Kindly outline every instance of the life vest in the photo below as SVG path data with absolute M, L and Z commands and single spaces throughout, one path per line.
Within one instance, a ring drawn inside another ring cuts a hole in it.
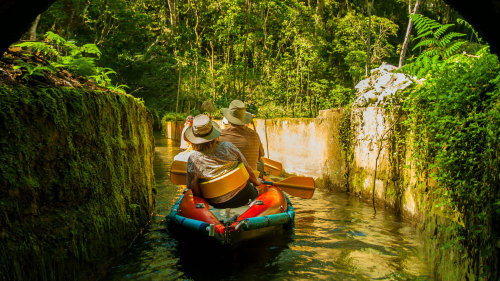
M 246 169 L 243 163 L 240 163 L 235 169 L 228 173 L 224 175 L 214 179 L 200 183 L 200 188 L 204 198 L 213 198 L 221 196 L 230 192 L 240 187 L 244 184 L 246 184 L 249 177 L 248 171 Z

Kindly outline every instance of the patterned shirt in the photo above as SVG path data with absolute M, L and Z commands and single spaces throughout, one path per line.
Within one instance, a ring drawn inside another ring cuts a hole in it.
M 263 147 L 258 134 L 253 130 L 246 126 L 236 126 L 229 123 L 229 126 L 222 130 L 222 132 L 219 138 L 220 141 L 225 141 L 230 142 L 236 146 L 241 152 L 244 156 L 251 168 L 255 171 L 257 171 L 257 163 L 260 157 L 264 155 Z
M 219 142 L 212 148 L 205 151 L 193 151 L 189 157 L 187 164 L 187 179 L 188 189 L 193 177 L 197 176 L 200 181 L 206 181 L 214 179 L 224 175 L 235 169 L 241 161 L 248 168 L 248 164 L 245 158 L 239 150 L 232 144 L 228 142 Z M 239 191 L 245 187 L 245 184 L 243 186 L 224 195 L 215 198 L 207 199 L 210 203 L 220 203 L 228 201 L 236 195 Z

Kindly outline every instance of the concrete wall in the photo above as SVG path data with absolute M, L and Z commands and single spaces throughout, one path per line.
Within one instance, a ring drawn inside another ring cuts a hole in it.
M 184 122 L 178 121 L 168 121 L 164 123 L 165 136 L 168 138 L 176 140 L 180 140 L 180 135 L 181 135 L 184 124 Z
M 342 159 L 338 131 L 339 123 L 343 113 L 342 109 L 336 109 L 334 110 L 322 111 L 318 118 L 282 119 L 258 119 L 256 122 L 256 129 L 260 137 L 263 144 L 266 156 L 283 164 L 284 170 L 288 173 L 314 177 L 317 182 L 322 186 L 332 189 L 343 190 L 345 183 L 344 172 L 345 174 L 345 164 Z
M 397 147 L 392 143 L 391 138 L 396 128 L 384 109 L 375 107 L 352 109 L 350 118 L 351 128 L 353 135 L 349 161 L 342 149 L 339 133 L 339 129 L 344 113 L 343 109 L 322 110 L 317 118 L 301 118 L 259 119 L 255 120 L 256 129 L 261 139 L 266 156 L 274 160 L 281 162 L 286 173 L 313 177 L 318 187 L 343 192 L 348 191 L 362 198 L 372 200 L 375 170 L 377 166 L 377 174 L 375 182 L 375 193 L 378 203 L 386 204 L 410 216 L 418 216 L 419 202 L 415 187 L 421 184 L 418 177 L 412 169 L 411 163 L 405 154 L 406 148 Z M 169 137 L 177 140 L 182 129 L 182 122 L 167 122 L 165 134 Z M 394 157 L 397 153 L 400 158 Z

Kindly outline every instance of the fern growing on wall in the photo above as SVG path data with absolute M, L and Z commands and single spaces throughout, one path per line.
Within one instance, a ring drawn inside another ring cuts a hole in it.
M 456 24 L 442 24 L 434 20 L 419 14 L 415 14 L 411 15 L 418 35 L 413 39 L 418 42 L 413 48 L 413 50 L 422 49 L 422 51 L 418 57 L 412 62 L 402 67 L 402 71 L 409 74 L 414 75 L 420 78 L 430 75 L 439 71 L 440 63 L 444 63 L 458 54 L 462 46 L 468 42 L 462 39 L 466 34 L 450 31 Z
M 413 50 L 424 47 L 425 49 L 420 56 L 427 56 L 432 57 L 437 55 L 444 59 L 445 59 L 457 53 L 461 46 L 467 42 L 463 40 L 458 40 L 458 38 L 465 36 L 465 34 L 456 32 L 449 31 L 450 28 L 456 26 L 453 24 L 441 24 L 435 20 L 431 19 L 419 14 L 414 14 L 412 17 L 418 35 L 414 40 L 420 40 L 420 42 L 416 44 Z
M 79 47 L 74 40 L 68 40 L 53 32 L 49 31 L 44 36 L 45 42 L 23 42 L 15 45 L 16 47 L 27 48 L 39 56 L 47 60 L 49 64 L 48 66 L 31 65 L 27 62 L 22 61 L 18 61 L 15 68 L 22 69 L 26 71 L 24 78 L 34 75 L 43 75 L 43 71 L 47 71 L 54 72 L 60 69 L 67 69 L 72 72 L 85 77 L 93 81 L 100 86 L 119 92 L 124 92 L 123 88 L 128 87 L 125 85 L 113 85 L 110 76 L 117 73 L 109 68 L 98 67 L 97 62 L 101 56 L 101 52 L 95 44 L 85 44 Z

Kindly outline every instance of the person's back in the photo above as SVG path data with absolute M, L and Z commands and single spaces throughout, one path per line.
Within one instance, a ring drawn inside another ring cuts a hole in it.
M 257 162 L 259 161 L 260 157 L 264 155 L 263 147 L 258 134 L 253 130 L 244 125 L 251 122 L 253 118 L 251 113 L 246 112 L 246 105 L 241 100 L 233 100 L 228 108 L 223 108 L 222 111 L 225 117 L 229 121 L 229 125 L 223 130 L 219 139 L 221 141 L 225 141 L 230 142 L 238 148 L 245 157 L 250 167 L 255 171 L 257 171 Z
M 257 170 L 257 163 L 260 157 L 264 155 L 264 151 L 259 137 L 257 133 L 253 130 L 243 125 L 238 125 L 230 124 L 224 129 L 223 129 L 219 140 L 223 142 L 230 142 L 239 149 L 246 159 L 250 167 L 255 171 Z
M 187 129 L 184 137 L 193 144 L 193 150 L 188 159 L 187 164 L 187 172 L 186 179 L 187 187 L 193 190 L 194 195 L 203 197 L 213 206 L 217 208 L 231 208 L 241 206 L 256 198 L 259 192 L 251 183 L 257 186 L 261 183 L 255 175 L 242 154 L 232 143 L 216 141 L 221 131 L 218 125 L 212 121 L 205 115 L 200 115 L 194 118 L 193 126 Z M 233 181 L 229 182 L 226 181 L 223 185 L 219 183 L 210 185 L 209 181 L 224 180 L 224 176 L 229 174 L 233 171 L 243 171 L 247 171 L 243 173 L 242 181 L 237 184 Z

